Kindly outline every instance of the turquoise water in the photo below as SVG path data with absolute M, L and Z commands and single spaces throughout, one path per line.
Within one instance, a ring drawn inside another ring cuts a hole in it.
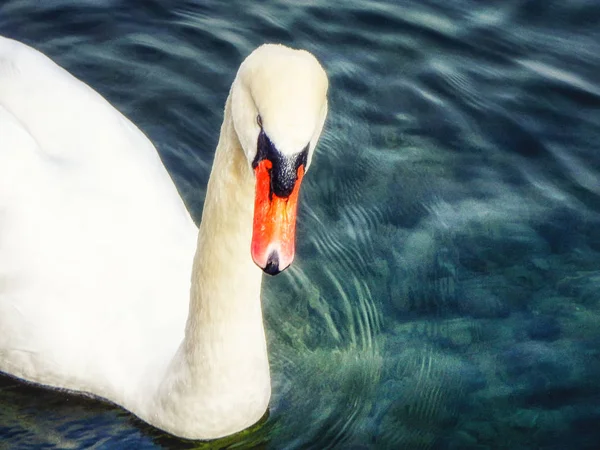
M 198 222 L 226 95 L 241 60 L 262 42 L 280 42 L 312 51 L 322 61 L 330 77 L 330 115 L 313 165 L 304 182 L 299 221 L 297 259 L 292 269 L 264 284 L 264 305 L 274 386 L 269 418 L 250 432 L 208 445 L 177 440 L 147 426 L 123 410 L 102 402 L 28 386 L 6 377 L 0 379 L 0 448 L 72 448 L 465 449 L 598 448 L 600 437 L 600 27 L 600 4 L 593 1 L 410 1 L 348 2 L 312 1 L 296 7 L 287 2 L 56 0 L 45 2 L 14 0 L 0 4 L 0 33 L 40 49 L 109 99 L 152 139 Z

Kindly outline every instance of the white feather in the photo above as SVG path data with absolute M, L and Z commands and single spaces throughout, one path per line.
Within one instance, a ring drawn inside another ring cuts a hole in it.
M 265 108 L 265 124 L 282 143 L 316 142 L 325 118 L 327 79 L 318 62 L 308 53 L 270 45 L 261 47 L 248 57 L 235 80 L 231 94 L 247 99 L 232 106 L 228 99 L 200 229 L 196 228 L 150 140 L 97 93 L 37 51 L 21 43 L 0 37 L 0 370 L 36 383 L 88 393 L 113 401 L 159 428 L 186 438 L 213 438 L 239 431 L 261 418 L 269 403 L 270 381 L 260 302 L 261 271 L 253 264 L 250 256 L 254 179 L 249 165 L 256 150 L 256 113 Z M 279 72 L 279 78 L 272 79 L 272 66 L 283 67 L 290 60 L 311 78 L 305 81 L 293 73 Z M 292 82 L 293 90 L 281 89 Z M 239 81 L 251 79 L 250 85 Z

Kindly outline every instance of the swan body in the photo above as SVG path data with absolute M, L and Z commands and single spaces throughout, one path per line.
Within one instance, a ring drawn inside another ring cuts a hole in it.
M 90 394 L 117 403 L 149 423 L 178 436 L 194 439 L 216 438 L 242 430 L 262 418 L 270 399 L 270 378 L 260 299 L 262 270 L 275 274 L 293 259 L 277 233 L 270 234 L 254 210 L 272 214 L 259 203 L 259 186 L 266 186 L 268 201 L 296 196 L 303 172 L 307 169 L 327 113 L 327 77 L 316 59 L 309 53 L 276 45 L 262 45 L 242 63 L 228 97 L 199 230 L 195 225 L 155 149 L 145 135 L 97 93 L 37 51 L 21 43 L 0 37 L 0 370 L 24 380 Z

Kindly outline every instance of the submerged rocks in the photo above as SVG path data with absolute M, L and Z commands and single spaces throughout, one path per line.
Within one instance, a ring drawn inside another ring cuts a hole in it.
M 536 340 L 552 341 L 557 339 L 560 337 L 561 327 L 557 318 L 547 315 L 540 315 L 532 318 L 527 325 L 527 334 L 531 339 Z
M 474 318 L 503 318 L 508 316 L 510 312 L 508 304 L 495 294 L 485 287 L 485 283 L 480 280 L 474 280 L 471 282 L 465 282 L 461 284 L 461 294 L 459 303 L 461 312 Z

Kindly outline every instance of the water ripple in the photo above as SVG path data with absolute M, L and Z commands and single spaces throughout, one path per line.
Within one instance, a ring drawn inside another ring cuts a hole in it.
M 253 47 L 270 40 L 314 51 L 330 76 L 330 114 L 311 169 L 305 179 L 298 222 L 297 259 L 289 270 L 264 284 L 264 308 L 274 387 L 270 417 L 248 435 L 213 445 L 228 448 L 569 448 L 597 441 L 598 356 L 600 347 L 597 261 L 600 256 L 600 158 L 599 7 L 597 1 L 539 2 L 516 0 L 483 4 L 469 0 L 437 1 L 310 2 L 293 6 L 282 0 L 260 3 L 183 0 L 179 2 L 102 0 L 40 2 L 10 0 L 0 4 L 0 32 L 35 45 L 91 85 L 142 128 L 156 145 L 194 217 L 199 220 L 225 99 L 239 62 Z M 12 384 L 13 380 L 0 385 L 0 446 L 189 447 L 196 444 L 164 439 L 114 407 Z

